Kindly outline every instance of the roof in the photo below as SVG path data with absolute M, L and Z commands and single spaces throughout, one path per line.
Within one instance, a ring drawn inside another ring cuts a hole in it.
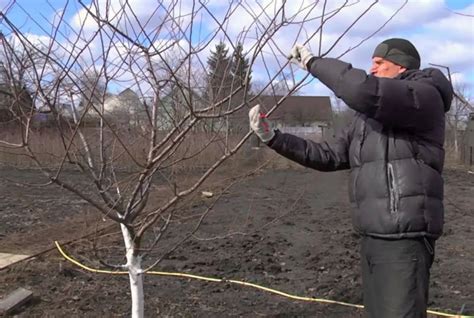
M 125 89 L 117 95 L 111 95 L 107 96 L 104 102 L 104 108 L 106 112 L 123 111 L 130 113 L 137 113 L 144 110 L 144 106 L 139 97 L 131 88 Z
M 298 123 L 319 121 L 322 122 L 332 122 L 332 111 L 330 98 L 327 96 L 288 96 L 269 117 L 270 119 L 289 123 L 294 122 Z M 284 96 L 260 96 L 254 103 L 260 103 L 263 110 L 268 111 Z

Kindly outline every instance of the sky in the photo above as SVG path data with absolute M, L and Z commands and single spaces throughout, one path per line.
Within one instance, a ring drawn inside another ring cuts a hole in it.
M 369 70 L 372 51 L 376 45 L 387 38 L 402 37 L 414 43 L 421 55 L 421 67 L 425 68 L 435 64 L 449 67 L 455 85 L 462 85 L 473 97 L 474 85 L 474 0 L 410 0 L 404 5 L 405 0 L 381 0 L 370 9 L 333 49 L 327 56 L 336 57 L 350 48 L 357 46 L 341 58 L 356 67 Z M 64 12 L 65 19 L 72 28 L 80 29 L 80 22 L 84 20 L 84 7 L 76 1 L 54 0 L 0 0 L 0 9 L 12 23 L 37 41 L 48 41 L 51 25 L 60 13 Z M 278 48 L 278 52 L 272 51 L 276 61 L 256 59 L 252 74 L 255 81 L 268 79 L 269 75 L 266 68 L 279 68 L 285 61 L 285 55 L 295 43 L 307 41 L 307 37 L 318 25 L 318 20 L 311 20 L 299 33 L 296 28 L 290 26 L 275 35 L 272 40 L 273 46 Z M 275 7 L 270 3 L 277 3 L 282 0 L 264 0 L 252 1 L 248 0 L 232 15 L 226 27 L 231 38 L 243 40 L 244 48 L 252 48 L 258 32 L 251 33 L 255 18 L 248 14 L 249 9 L 261 10 L 264 6 L 268 16 L 260 19 L 266 20 L 274 14 Z M 374 2 L 367 0 L 356 1 L 348 1 L 355 4 L 348 9 L 343 10 L 325 26 L 321 49 L 324 53 L 353 20 Z M 191 37 L 192 41 L 206 40 L 206 34 L 215 29 L 218 21 L 223 17 L 229 1 L 208 0 L 210 12 L 202 14 Z M 151 23 L 160 16 L 159 10 L 155 11 L 157 0 L 127 0 L 140 21 L 149 19 Z M 286 15 L 297 14 L 301 17 L 305 15 L 304 6 L 315 1 L 301 0 L 288 1 L 285 10 Z M 301 90 L 302 95 L 328 95 L 329 91 L 316 80 L 311 80 Z M 319 50 L 319 37 L 314 37 L 306 45 L 316 54 Z M 401 9 L 381 30 L 367 40 L 363 40 L 392 16 L 401 6 Z M 203 56 L 207 55 L 221 37 L 216 37 L 202 52 Z M 194 1 L 181 1 L 181 11 L 190 10 Z M 336 7 L 340 0 L 332 0 L 327 3 L 326 13 Z M 9 29 L 5 19 L 0 18 L 0 30 L 7 34 Z M 90 21 L 85 24 L 85 32 L 92 32 L 97 26 Z M 108 1 L 113 5 L 122 3 L 124 0 L 100 0 L 101 5 Z M 292 70 L 298 79 L 305 75 L 303 71 Z M 250 30 L 245 37 L 242 30 Z M 88 5 L 91 0 L 83 0 Z M 320 11 L 324 1 L 320 1 Z M 65 2 L 69 4 L 64 11 Z M 167 39 L 160 39 L 158 34 L 156 41 Z M 161 0 L 165 3 L 171 0 Z M 269 55 L 270 45 L 267 50 Z

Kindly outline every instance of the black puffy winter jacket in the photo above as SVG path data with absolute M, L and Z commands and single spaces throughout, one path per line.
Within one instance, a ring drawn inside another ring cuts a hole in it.
M 351 108 L 357 112 L 353 121 L 337 138 L 334 143 L 317 143 L 277 131 L 275 137 L 269 142 L 269 146 L 280 154 L 305 166 L 324 171 L 350 169 L 349 197 L 353 210 L 353 223 L 355 230 L 364 235 L 388 238 L 417 237 L 422 236 L 438 238 L 442 233 L 444 215 L 443 200 L 443 180 L 441 175 L 444 161 L 444 150 L 445 112 L 449 110 L 453 94 L 451 84 L 438 69 L 408 70 L 393 79 L 375 77 L 342 61 L 330 58 L 312 59 L 309 64 L 311 73 L 329 88 Z

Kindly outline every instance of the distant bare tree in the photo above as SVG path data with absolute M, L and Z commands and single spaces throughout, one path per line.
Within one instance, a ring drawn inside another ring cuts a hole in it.
M 287 95 L 291 91 L 293 91 L 292 95 L 297 95 L 300 93 L 294 89 L 295 82 L 288 83 L 289 79 L 294 80 L 292 74 L 286 74 L 282 73 L 280 76 L 271 83 L 266 82 L 262 81 L 257 81 L 253 83 L 252 88 L 252 92 L 259 94 L 270 96 L 278 95 L 283 96 Z
M 467 123 L 469 115 L 469 113 L 474 111 L 474 107 L 468 102 L 467 96 L 468 92 L 465 85 L 460 84 L 454 86 L 455 93 L 455 97 L 452 103 L 450 111 L 447 114 L 447 120 L 448 136 L 452 137 L 448 141 L 452 142 L 449 146 L 453 146 L 453 150 L 456 159 L 460 159 L 460 143 L 461 137 L 460 132 L 463 130 Z
M 58 13 L 51 25 L 46 27 L 48 40 L 43 47 L 34 45 L 25 25 L 16 25 L 5 11 L 0 16 L 7 38 L 23 48 L 26 58 L 19 58 L 18 50 L 7 50 L 6 61 L 24 70 L 23 75 L 10 69 L 10 77 L 27 77 L 31 80 L 29 89 L 36 98 L 41 98 L 54 114 L 61 103 L 77 106 L 80 102 L 86 111 L 77 114 L 66 124 L 57 119 L 55 131 L 61 143 L 61 151 L 47 156 L 35 146 L 31 128 L 32 112 L 23 125 L 20 141 L 0 141 L 1 148 L 15 149 L 30 158 L 49 180 L 48 185 L 56 185 L 68 190 L 85 200 L 99 212 L 119 225 L 123 236 L 126 263 L 112 267 L 128 271 L 131 289 L 132 317 L 144 317 L 143 275 L 178 246 L 157 246 L 185 199 L 197 191 L 212 173 L 239 150 L 252 133 L 246 131 L 230 138 L 226 129 L 226 118 L 239 111 L 245 111 L 264 92 L 282 91 L 275 83 L 283 80 L 285 95 L 273 108 L 267 110 L 269 114 L 288 96 L 304 85 L 307 75 L 296 77 L 285 58 L 293 43 L 280 44 L 278 38 L 284 32 L 294 35 L 295 42 L 303 33 L 308 42 L 323 43 L 325 26 L 344 10 L 350 10 L 354 3 L 346 1 L 336 6 L 327 1 L 292 3 L 282 2 L 259 2 L 229 1 L 218 4 L 219 11 L 208 1 L 154 1 L 145 15 L 126 1 L 77 1 L 82 8 L 73 25 L 63 17 L 66 8 Z M 241 74 L 224 97 L 208 99 L 202 94 L 203 76 L 206 72 L 206 53 L 215 46 L 215 39 L 222 39 L 232 52 L 242 42 L 245 46 L 245 58 L 249 66 L 247 74 Z M 106 113 L 104 102 L 105 91 L 120 91 L 125 87 L 131 87 L 140 97 L 146 117 L 139 134 L 124 132 Z M 378 2 L 374 1 L 367 6 L 338 37 L 319 49 L 319 56 L 329 55 L 345 36 Z M 75 169 L 88 178 L 91 186 L 84 190 L 64 175 L 65 169 Z M 194 179 L 185 179 L 182 174 L 170 174 L 173 169 L 192 166 L 201 161 L 199 173 Z M 257 71 L 262 84 L 249 95 L 247 84 L 251 73 L 255 76 Z M 96 127 L 84 127 L 85 118 L 88 113 L 95 113 L 98 119 Z M 160 184 L 164 198 L 157 200 L 151 198 L 156 188 L 158 175 L 162 176 Z M 187 234 L 184 239 L 189 238 L 199 226 L 207 213 L 203 213 L 196 223 L 195 230 Z M 207 131 L 208 123 L 213 121 L 222 125 Z M 251 17 L 245 26 L 241 24 L 242 13 Z M 128 174 L 120 173 L 126 160 Z M 10 9 L 24 10 L 12 2 Z M 241 27 L 240 31 L 231 30 L 236 25 Z M 94 74 L 94 80 L 83 81 Z M 204 20 L 210 25 L 203 29 Z
M 452 79 L 450 68 L 447 66 L 431 63 L 431 65 L 445 69 L 454 91 L 454 98 L 452 102 L 451 107 L 446 117 L 447 132 L 446 137 L 446 141 L 453 151 L 455 159 L 460 159 L 460 132 L 466 124 L 469 116 L 469 113 L 474 112 L 474 106 L 470 100 L 469 92 L 465 84 L 459 83 L 454 83 Z

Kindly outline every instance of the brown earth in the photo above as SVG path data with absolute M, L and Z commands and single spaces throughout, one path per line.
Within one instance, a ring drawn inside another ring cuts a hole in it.
M 358 237 L 352 233 L 346 187 L 347 172 L 323 173 L 305 169 L 268 170 L 233 185 L 213 207 L 195 236 L 165 258 L 154 270 L 192 274 L 250 282 L 298 296 L 315 297 L 357 304 L 362 302 L 359 270 Z M 122 262 L 122 246 L 117 226 L 105 221 L 74 195 L 52 186 L 28 187 L 20 182 L 40 183 L 45 181 L 35 171 L 3 169 L 0 173 L 0 252 L 34 253 L 53 247 L 53 240 L 66 242 L 108 226 L 106 232 L 63 246 L 71 256 L 92 267 L 104 268 L 91 251 L 97 246 L 98 253 L 109 261 Z M 110 317 L 129 316 L 130 307 L 128 277 L 89 273 L 68 262 L 54 249 L 29 260 L 12 265 L 0 272 L 0 295 L 5 295 L 20 286 L 34 291 L 34 299 L 15 313 L 20 317 Z M 148 275 L 145 279 L 146 317 L 363 317 L 363 310 L 351 307 L 297 300 L 249 287 L 227 283 L 207 282 L 194 279 Z M 438 240 L 432 274 L 429 308 L 433 310 L 474 315 L 474 212 L 474 175 L 459 168 L 445 170 L 446 190 L 446 214 L 445 235 Z M 195 225 L 197 217 L 208 208 L 212 199 L 196 198 L 180 212 L 158 247 L 158 251 L 163 251 L 176 242 Z M 81 182 L 80 176 L 72 174 L 68 177 Z M 151 252 L 151 262 L 159 252 Z

